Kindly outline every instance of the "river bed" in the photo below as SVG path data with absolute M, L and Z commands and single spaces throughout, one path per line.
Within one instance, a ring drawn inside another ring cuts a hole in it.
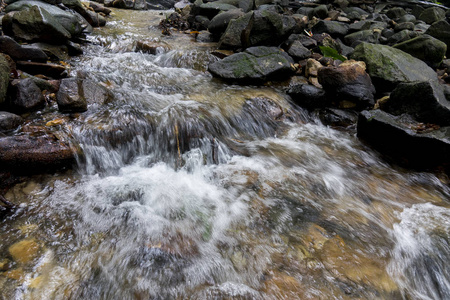
M 450 299 L 450 191 L 446 176 L 411 171 L 390 165 L 358 140 L 353 132 L 326 127 L 306 111 L 296 106 L 282 91 L 283 86 L 246 86 L 228 85 L 213 78 L 206 70 L 208 63 L 218 59 L 210 54 L 216 44 L 198 42 L 193 35 L 177 32 L 164 37 L 157 25 L 169 12 L 116 10 L 106 27 L 94 30 L 83 56 L 71 60 L 71 73 L 100 82 L 114 92 L 115 100 L 105 105 L 90 104 L 88 112 L 69 117 L 61 129 L 82 147 L 85 154 L 72 171 L 36 176 L 11 188 L 4 198 L 20 205 L 18 212 L 0 222 L 0 299 Z M 139 40 L 163 42 L 171 49 L 155 55 L 132 51 Z M 46 123 L 53 115 L 36 116 Z

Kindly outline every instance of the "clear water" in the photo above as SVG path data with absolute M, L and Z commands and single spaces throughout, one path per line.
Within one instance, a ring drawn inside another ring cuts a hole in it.
M 449 268 L 450 209 L 448 181 L 444 176 L 413 172 L 389 165 L 351 134 L 326 127 L 295 105 L 276 87 L 230 86 L 212 78 L 205 70 L 208 63 L 217 59 L 209 53 L 215 45 L 196 42 L 191 35 L 175 32 L 169 37 L 162 36 L 156 26 L 164 16 L 158 13 L 114 10 L 115 16 L 106 27 L 94 32 L 85 55 L 72 61 L 72 72 L 104 84 L 115 94 L 115 100 L 105 105 L 91 104 L 87 112 L 67 119 L 61 130 L 79 144 L 85 154 L 72 172 L 34 177 L 13 187 L 4 197 L 20 205 L 19 212 L 0 222 L 0 299 L 450 299 Z M 164 41 L 172 50 L 153 55 L 132 51 L 137 40 Z M 56 115 L 37 116 L 35 122 L 45 122 Z

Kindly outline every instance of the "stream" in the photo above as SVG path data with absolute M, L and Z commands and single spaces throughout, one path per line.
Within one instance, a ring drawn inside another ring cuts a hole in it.
M 197 42 L 193 35 L 173 31 L 172 36 L 163 36 L 157 26 L 168 12 L 115 10 L 106 27 L 94 30 L 83 56 L 72 58 L 70 72 L 101 83 L 114 92 L 115 100 L 104 105 L 90 104 L 87 112 L 68 117 L 61 129 L 80 145 L 84 153 L 73 170 L 54 174 L 34 176 L 10 189 L 4 198 L 19 205 L 18 211 L 0 222 L 0 299 L 367 299 L 450 299 L 450 190 L 446 176 L 403 169 L 389 164 L 357 139 L 354 133 L 323 126 L 317 118 L 294 104 L 282 91 L 283 83 L 270 86 L 245 86 L 229 85 L 213 78 L 206 70 L 208 63 L 219 59 L 210 54 L 216 44 Z M 166 43 L 168 49 L 155 55 L 133 51 L 136 42 L 142 40 Z M 35 116 L 45 122 L 55 117 L 50 113 Z

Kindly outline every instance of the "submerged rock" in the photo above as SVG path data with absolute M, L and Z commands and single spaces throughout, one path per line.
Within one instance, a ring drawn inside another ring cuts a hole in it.
M 281 80 L 293 74 L 294 70 L 292 66 L 293 62 L 292 58 L 278 48 L 260 46 L 262 47 L 256 47 L 248 48 L 245 52 L 234 54 L 209 65 L 208 70 L 215 76 L 223 79 L 235 81 L 240 83 L 251 82 L 258 82 L 260 83 L 270 79 Z
M 38 173 L 71 166 L 75 160 L 75 150 L 71 148 L 68 142 L 62 141 L 57 138 L 53 135 L 42 135 L 36 136 L 28 135 L 12 136 L 0 138 L 0 165 L 3 169 L 7 169 L 17 173 Z

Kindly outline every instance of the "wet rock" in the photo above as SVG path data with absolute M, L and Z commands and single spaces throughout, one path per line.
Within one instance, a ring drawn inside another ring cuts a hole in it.
M 0 111 L 0 132 L 3 132 L 12 130 L 16 128 L 21 124 L 22 124 L 23 120 L 21 117 L 12 113 L 3 111 Z
M 55 20 L 60 25 L 73 36 L 78 36 L 82 30 L 81 25 L 79 21 L 76 16 L 72 13 L 64 10 L 55 5 L 51 5 L 47 3 L 39 1 L 29 0 L 21 0 L 7 6 L 5 10 L 7 12 L 28 10 L 34 6 L 44 9 L 49 14 L 53 17 L 52 24 Z M 45 31 L 42 27 L 41 31 Z
M 159 41 L 137 41 L 135 51 L 139 52 L 140 51 L 144 53 L 147 53 L 155 55 L 157 54 L 166 52 L 170 50 L 170 46 L 167 43 Z
M 58 107 L 61 112 L 83 112 L 87 110 L 87 104 L 103 104 L 111 101 L 113 97 L 111 92 L 104 87 L 88 79 L 69 78 L 61 80 L 60 88 L 57 94 L 57 99 Z
M 147 2 L 144 0 L 113 0 L 112 3 L 108 3 L 108 5 L 105 1 L 105 6 L 111 6 L 118 8 L 126 9 L 143 10 L 147 9 L 148 7 Z M 154 1 L 149 1 L 150 7 L 153 8 L 152 3 Z M 172 9 L 174 2 L 176 1 L 170 2 L 170 3 Z M 166 7 L 162 6 L 161 5 L 160 9 L 164 9 Z M 164 2 L 162 1 L 158 1 L 157 0 L 157 4 L 162 4 L 158 2 Z M 159 8 L 154 8 L 157 9 Z
M 406 10 L 401 7 L 396 7 L 389 9 L 386 13 L 386 15 L 391 19 L 396 20 L 405 15 L 406 15 Z
M 176 1 L 177 0 L 147 0 L 147 9 L 162 10 L 172 9 L 173 8 Z M 106 3 L 105 1 L 105 6 L 107 6 Z
M 378 44 L 381 33 L 380 31 L 374 30 L 368 29 L 370 30 L 363 30 L 353 33 L 346 35 L 344 38 L 345 43 L 351 47 L 355 47 L 359 44 L 363 42 L 371 43 L 374 44 Z
M 308 48 L 304 47 L 300 41 L 298 40 L 296 40 L 289 46 L 288 53 L 290 56 L 297 60 L 307 59 L 307 58 L 311 57 L 311 52 Z
M 110 15 L 111 11 L 111 10 L 103 6 L 98 3 L 94 2 L 88 2 L 87 4 L 89 8 L 91 8 L 97 13 L 101 13 L 107 16 Z
M 394 34 L 388 38 L 387 43 L 390 45 L 398 44 L 409 40 L 414 37 L 414 32 L 412 32 L 408 30 L 404 30 Z
M 419 15 L 418 19 L 423 21 L 427 23 L 428 24 L 432 24 L 437 21 L 445 19 L 445 12 L 446 11 L 441 8 L 437 7 L 430 7 L 426 9 Z
M 0 55 L 0 107 L 5 101 L 9 83 L 10 67 L 8 62 L 4 55 Z
M 47 59 L 41 62 L 45 62 L 48 58 L 59 61 L 63 61 L 68 60 L 69 56 L 68 53 L 68 49 L 66 45 L 55 45 L 43 43 L 34 43 L 30 46 L 37 48 L 42 51 L 45 55 Z M 28 60 L 26 59 L 18 59 L 21 60 Z
M 367 71 L 371 78 L 377 90 L 382 91 L 390 90 L 398 84 L 404 82 L 435 80 L 437 76 L 436 72 L 425 64 L 424 62 L 400 50 L 384 45 L 378 45 L 366 43 L 362 43 L 355 48 L 352 58 L 359 61 L 363 61 L 366 63 Z
M 106 25 L 106 21 L 105 17 L 104 17 L 98 13 L 90 10 L 84 10 L 84 12 L 82 15 L 91 26 L 96 27 L 102 27 Z
M 352 61 L 346 61 L 338 67 L 333 66 L 320 68 L 318 71 L 318 76 L 319 82 L 327 93 L 334 96 L 336 101 L 348 101 L 354 103 L 356 107 L 364 108 L 374 105 L 374 99 L 375 89 L 371 81 L 370 77 L 365 71 L 365 67 L 364 63 Z
M 436 22 L 431 25 L 425 33 L 443 42 L 447 45 L 450 45 L 450 24 L 446 21 L 442 20 Z M 449 55 L 450 51 L 449 47 L 447 47 L 447 55 Z
M 45 106 L 45 99 L 41 92 L 41 91 L 31 78 L 25 78 L 27 79 L 14 80 L 11 84 L 11 90 L 10 94 L 11 100 L 11 106 L 13 110 L 21 113 L 26 112 L 33 111 L 41 108 Z
M 73 41 L 68 41 L 66 44 L 68 51 L 68 52 L 70 56 L 74 56 L 83 54 L 83 50 L 80 45 L 80 44 L 72 42 Z
M 15 173 L 27 174 L 32 173 L 40 173 L 62 168 L 69 167 L 74 163 L 74 156 L 75 150 L 71 148 L 68 142 L 59 140 L 53 135 L 39 135 L 25 134 L 18 136 L 10 136 L 0 138 L 0 165 L 3 169 L 7 169 Z
M 317 23 L 317 24 L 313 26 L 312 31 L 316 34 L 326 33 L 333 37 L 342 37 L 346 35 L 348 33 L 349 27 L 347 24 L 341 22 L 335 21 L 322 20 Z
M 415 27 L 415 24 L 411 22 L 402 22 L 404 23 L 400 23 L 396 24 L 394 28 L 395 32 L 398 32 L 403 30 L 407 30 L 414 31 Z
M 347 128 L 356 125 L 358 118 L 358 113 L 352 110 L 347 110 L 332 108 L 326 108 L 319 111 L 319 117 L 321 121 L 324 125 L 330 126 Z
M 219 48 L 225 49 L 229 48 L 234 49 L 245 47 L 243 48 L 259 45 L 278 45 L 282 42 L 292 33 L 299 28 L 296 19 L 292 17 L 282 15 L 268 10 L 263 11 L 252 11 L 236 19 L 231 20 L 226 30 L 222 36 L 219 43 Z
M 357 127 L 357 136 L 385 155 L 399 164 L 409 166 L 423 168 L 427 169 L 441 165 L 448 165 L 450 162 L 450 127 L 442 127 L 438 129 L 431 127 L 427 130 L 426 124 L 418 123 L 408 119 L 402 119 L 402 117 L 396 117 L 380 110 L 374 110 L 370 111 L 363 111 L 359 116 Z
M 311 109 L 324 107 L 330 104 L 326 97 L 325 91 L 312 85 L 306 84 L 299 84 L 291 87 L 287 92 L 295 102 L 300 106 Z
M 3 20 L 3 25 L 5 29 L 11 28 L 11 31 L 7 30 L 4 32 L 16 38 L 28 41 L 40 41 L 52 43 L 64 43 L 71 38 L 71 34 L 57 21 L 57 19 L 50 14 L 44 9 L 37 6 L 34 6 L 29 9 L 17 12 L 12 16 L 10 25 L 5 23 L 5 17 Z
M 240 83 L 249 82 L 262 82 L 273 79 L 276 80 L 281 80 L 293 74 L 294 70 L 292 66 L 293 62 L 292 58 L 284 52 L 277 48 L 273 47 L 266 47 L 262 46 L 249 48 L 244 52 L 235 54 L 227 57 L 222 60 L 209 65 L 208 70 L 215 76 L 227 80 L 234 80 Z
M 441 125 L 442 126 L 450 126 L 450 103 L 446 98 L 444 91 L 444 87 L 436 81 L 424 81 L 422 82 L 400 83 L 392 92 L 388 101 L 383 106 L 384 110 L 394 115 L 399 115 L 405 113 L 407 113 L 414 117 L 417 121 Z
M 40 74 L 45 76 L 60 79 L 58 78 L 63 78 L 67 76 L 67 71 L 65 67 L 60 65 L 47 63 L 42 63 L 23 61 L 16 61 L 17 69 L 19 69 L 33 75 L 37 75 Z
M 443 59 L 447 50 L 447 45 L 443 42 L 428 35 L 425 34 L 409 40 L 399 44 L 394 45 L 393 47 L 401 50 L 423 61 L 433 68 L 437 68 L 439 66 Z
M 208 18 L 212 18 L 218 14 L 223 11 L 227 11 L 237 9 L 237 7 L 220 1 L 213 1 L 215 2 L 210 2 L 204 3 L 200 5 L 200 10 L 199 14 L 207 16 Z
M 19 45 L 15 40 L 8 36 L 0 36 L 0 52 L 4 53 L 8 55 L 15 60 L 28 60 L 40 62 L 45 62 L 48 58 L 46 54 L 40 49 L 36 47 L 32 46 L 23 45 Z
M 36 240 L 34 239 L 26 239 L 11 245 L 8 249 L 8 250 L 13 259 L 18 263 L 25 264 L 30 262 L 39 256 L 38 255 L 38 254 L 40 247 Z
M 211 21 L 208 26 L 208 30 L 212 33 L 215 34 L 219 34 L 223 33 L 226 29 L 229 23 L 232 19 L 236 19 L 244 15 L 244 12 L 240 9 L 234 9 L 224 12 L 223 12 L 215 16 Z

